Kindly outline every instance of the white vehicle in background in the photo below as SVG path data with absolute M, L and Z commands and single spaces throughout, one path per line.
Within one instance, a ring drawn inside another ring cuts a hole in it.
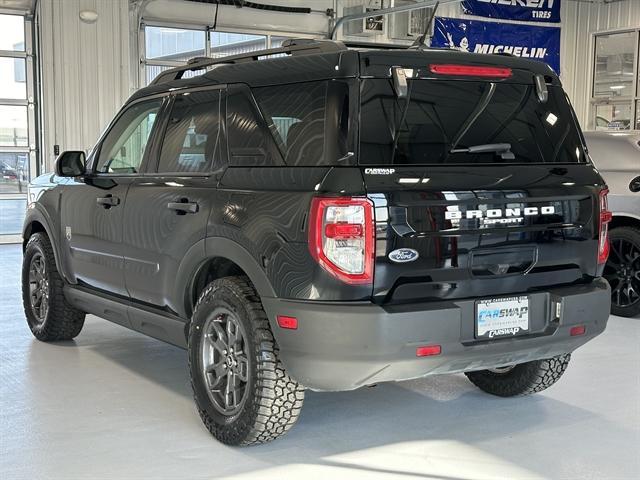
M 612 314 L 629 317 L 640 314 L 640 131 L 584 132 L 590 156 L 606 182 L 610 191 L 608 196 L 609 210 L 613 212 L 613 221 L 609 224 L 611 249 L 609 259 L 605 267 L 604 276 L 610 283 L 612 291 Z

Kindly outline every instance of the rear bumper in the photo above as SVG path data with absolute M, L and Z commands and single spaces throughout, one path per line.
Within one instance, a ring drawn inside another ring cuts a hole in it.
M 314 390 L 349 390 L 373 383 L 410 379 L 428 375 L 478 370 L 540 359 L 571 352 L 604 331 L 609 316 L 610 290 L 606 280 L 598 279 L 590 284 L 558 288 L 529 295 L 531 335 L 478 342 L 474 337 L 474 299 L 469 300 L 389 306 L 384 307 L 368 303 L 294 301 L 263 297 L 263 304 L 271 322 L 284 364 L 290 374 L 304 385 Z M 298 318 L 298 328 L 294 330 L 280 329 L 276 323 L 276 315 L 292 316 Z M 426 357 L 416 357 L 416 347 L 425 345 L 441 345 L 441 355 Z M 586 326 L 584 335 L 570 336 L 570 328 L 577 325 Z M 555 319 L 556 303 L 561 305 L 559 318 Z

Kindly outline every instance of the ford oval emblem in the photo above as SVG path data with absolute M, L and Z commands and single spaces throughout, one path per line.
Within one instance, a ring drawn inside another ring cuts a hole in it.
M 403 263 L 410 262 L 415 260 L 419 257 L 419 253 L 416 250 L 408 248 L 402 248 L 390 252 L 388 256 L 391 261 L 398 263 Z

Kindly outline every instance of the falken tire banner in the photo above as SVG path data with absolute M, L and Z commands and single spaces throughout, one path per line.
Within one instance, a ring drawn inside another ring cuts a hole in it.
M 509 53 L 515 56 L 546 62 L 556 73 L 560 74 L 560 27 L 544 27 L 520 24 L 489 22 L 441 17 L 436 17 L 433 37 L 431 43 L 432 47 L 447 48 L 476 53 L 494 54 L 501 53 Z
M 465 14 L 493 18 L 535 22 L 547 22 L 560 23 L 560 6 L 561 0 L 464 0 L 460 3 Z

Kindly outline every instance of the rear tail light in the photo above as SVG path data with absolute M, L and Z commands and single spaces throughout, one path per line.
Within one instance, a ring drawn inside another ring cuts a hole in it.
M 608 189 L 604 189 L 599 192 L 599 224 L 598 255 L 598 264 L 606 264 L 610 251 L 608 232 L 608 224 L 612 219 L 612 214 L 608 209 L 607 195 L 609 191 Z
M 314 197 L 311 206 L 309 230 L 309 245 L 312 256 L 324 269 L 339 279 L 350 284 L 366 284 L 373 282 L 374 242 L 373 205 L 368 199 L 363 198 L 341 197 L 332 198 L 324 197 Z
M 441 75 L 462 76 L 490 77 L 499 78 L 507 78 L 512 76 L 512 72 L 511 68 L 503 67 L 474 66 L 468 65 L 443 64 L 430 64 L 430 72 Z

